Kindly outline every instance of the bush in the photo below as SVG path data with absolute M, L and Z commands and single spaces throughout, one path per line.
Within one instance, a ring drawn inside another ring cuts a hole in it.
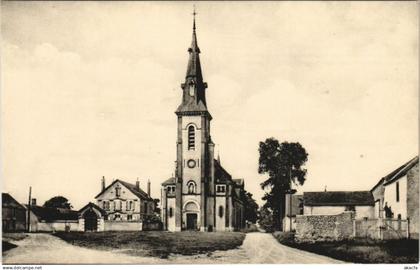
M 294 240 L 295 233 L 293 232 L 283 232 L 277 231 L 273 233 L 273 235 L 281 244 L 290 245 L 294 245 L 295 241 Z

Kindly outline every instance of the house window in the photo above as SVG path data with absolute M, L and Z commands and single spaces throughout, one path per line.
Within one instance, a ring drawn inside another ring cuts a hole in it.
M 223 217 L 223 213 L 224 215 L 223 211 L 224 212 L 223 206 L 219 206 L 219 217 Z
M 117 186 L 115 189 L 116 195 L 116 197 L 120 197 L 121 193 L 121 187 Z
M 175 186 L 168 186 L 167 189 L 168 193 L 172 194 L 175 193 Z
M 102 205 L 103 203 L 103 207 L 101 208 L 106 209 L 106 201 L 103 201 Z
M 399 191 L 399 182 L 396 182 L 396 201 L 399 202 L 400 197 L 399 194 L 400 196 Z
M 190 125 L 188 128 L 188 150 L 195 150 L 195 130 L 194 126 Z
M 129 201 L 129 210 L 134 210 L 133 207 L 133 201 Z
M 216 185 L 216 192 L 219 193 L 225 193 L 226 189 L 226 186 L 224 185 Z
M 114 216 L 114 220 L 121 220 L 121 216 L 119 214 L 115 214 Z
M 106 201 L 106 210 L 110 210 L 110 202 L 108 201 Z
M 130 221 L 132 220 L 132 215 L 130 214 L 128 215 L 127 216 L 127 220 Z
M 173 217 L 173 209 L 171 206 L 169 209 L 169 217 Z
M 192 180 L 191 180 L 187 183 L 188 193 L 188 194 L 192 194 L 196 193 L 196 185 L 194 181 Z

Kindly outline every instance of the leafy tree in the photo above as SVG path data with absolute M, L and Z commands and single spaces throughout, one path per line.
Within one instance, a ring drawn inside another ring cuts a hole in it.
M 154 205 L 154 212 L 158 215 L 160 215 L 161 211 L 161 209 L 159 207 L 160 199 L 153 199 Z
M 303 167 L 307 160 L 308 155 L 306 151 L 301 145 L 300 143 L 294 143 L 284 142 L 280 144 L 276 138 L 269 138 L 264 141 L 259 143 L 259 164 L 258 173 L 263 174 L 268 174 L 268 179 L 262 182 L 261 186 L 266 192 L 262 199 L 266 202 L 264 207 L 272 211 L 274 226 L 275 230 L 282 230 L 282 220 L 284 216 L 285 204 L 284 206 L 285 195 L 290 188 L 292 182 L 296 185 L 303 185 L 306 179 L 306 171 Z
M 244 205 L 244 212 L 245 220 L 250 221 L 248 222 L 256 223 L 257 219 L 258 208 L 258 204 L 256 202 L 253 198 L 253 194 L 249 192 L 247 192 L 243 195 L 245 196 Z
M 273 223 L 274 225 L 272 211 L 269 211 L 271 210 L 264 206 L 260 208 L 258 212 L 258 223 L 262 229 L 266 231 L 267 232 L 273 232 L 274 230 Z
M 68 201 L 68 199 L 62 196 L 55 196 L 45 202 L 43 206 L 46 207 L 60 208 L 69 209 L 73 208 L 73 207 Z

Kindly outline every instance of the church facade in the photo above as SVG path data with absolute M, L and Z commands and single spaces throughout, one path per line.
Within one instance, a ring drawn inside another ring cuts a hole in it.
M 245 226 L 244 211 L 245 192 L 243 179 L 234 179 L 222 166 L 219 159 L 214 158 L 214 145 L 210 133 L 210 124 L 212 117 L 207 107 L 206 100 L 206 94 L 207 84 L 203 79 L 199 55 L 200 51 L 198 45 L 194 18 L 191 48 L 188 49 L 189 57 L 185 81 L 181 84 L 182 94 L 182 101 L 175 113 L 177 117 L 177 138 L 176 149 L 177 157 L 174 177 L 170 178 L 162 183 L 161 192 L 162 196 L 161 203 L 162 210 L 161 215 L 164 229 L 171 231 L 191 230 L 210 231 L 231 231 L 240 229 Z

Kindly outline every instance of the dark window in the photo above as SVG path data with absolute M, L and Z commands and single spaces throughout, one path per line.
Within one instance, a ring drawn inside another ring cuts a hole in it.
M 127 215 L 127 219 L 128 221 L 132 220 L 132 215 Z
M 116 191 L 116 197 L 120 197 L 121 193 L 121 189 L 118 185 L 115 189 Z
M 173 215 L 173 208 L 171 208 L 173 207 L 169 208 L 169 217 L 172 217 Z
M 396 201 L 399 202 L 399 196 L 400 198 L 399 193 L 399 182 L 396 182 Z
M 195 150 L 195 130 L 194 125 L 193 127 L 192 125 L 188 127 L 188 150 Z
M 168 193 L 171 193 L 169 194 L 175 193 L 175 186 L 169 186 L 167 187 Z
M 223 217 L 223 213 L 224 215 L 223 211 L 223 209 L 224 211 L 223 206 L 219 206 L 219 217 Z
M 226 189 L 225 190 L 225 185 L 217 185 L 216 188 L 216 192 L 219 193 L 224 193 Z

